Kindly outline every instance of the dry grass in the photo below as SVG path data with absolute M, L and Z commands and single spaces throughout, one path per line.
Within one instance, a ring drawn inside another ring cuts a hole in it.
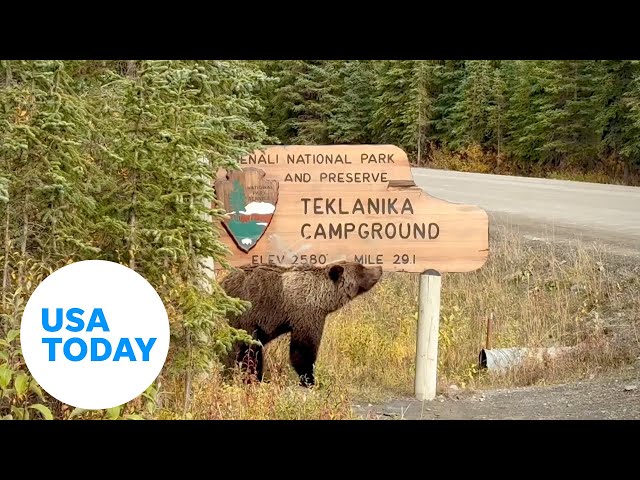
M 446 153 L 440 150 L 434 151 L 428 166 L 430 168 L 477 173 L 501 173 L 503 169 L 498 168 L 496 164 L 496 156 L 484 153 L 480 147 L 473 146 L 463 151 L 455 153 Z
M 202 376 L 194 381 L 192 404 L 187 414 L 183 415 L 182 401 L 184 392 L 180 385 L 172 385 L 162 394 L 165 398 L 165 408 L 160 410 L 156 417 L 160 419 L 173 419 L 254 420 L 312 420 L 316 419 L 325 420 L 352 419 L 350 398 L 346 386 L 324 385 L 323 388 L 307 389 L 300 387 L 292 376 L 278 375 L 261 384 L 256 382 L 244 383 L 238 374 L 231 380 L 223 379 L 219 372 L 213 372 L 209 375 Z
M 492 232 L 490 257 L 484 267 L 475 272 L 463 274 L 444 274 L 443 280 L 439 350 L 439 382 L 441 392 L 449 384 L 474 388 L 522 385 L 557 382 L 618 366 L 634 358 L 639 343 L 633 330 L 640 308 L 638 276 L 630 269 L 626 274 L 608 261 L 609 255 L 601 248 L 574 248 L 561 244 L 526 241 L 513 230 L 503 228 Z M 347 385 L 352 396 L 377 401 L 389 395 L 411 395 L 413 387 L 419 276 L 410 274 L 387 274 L 383 282 L 372 292 L 329 318 L 318 361 L 319 381 L 335 385 Z M 567 346 L 581 345 L 574 355 L 543 365 L 528 365 L 500 375 L 478 370 L 478 354 L 485 347 L 487 319 L 492 311 L 495 315 L 491 348 Z M 272 373 L 275 377 L 292 374 L 287 365 L 288 339 L 282 339 L 268 348 Z
M 454 153 L 438 150 L 434 151 L 427 165 L 422 165 L 430 168 L 466 172 L 525 176 L 605 184 L 626 185 L 640 185 L 640 172 L 636 171 L 625 176 L 624 171 L 624 166 L 618 159 L 610 159 L 598 162 L 597 166 L 589 166 L 587 170 L 570 166 L 552 167 L 524 163 L 519 164 L 511 159 L 501 157 L 500 163 L 496 154 L 484 152 L 479 146 L 475 145 Z
M 527 241 L 511 229 L 492 230 L 490 256 L 485 266 L 476 272 L 443 275 L 439 355 L 439 389 L 442 393 L 453 382 L 461 388 L 481 389 L 491 387 L 554 383 L 594 374 L 632 361 L 638 354 L 639 339 L 640 285 L 637 268 L 629 259 L 619 265 L 601 248 L 574 248 L 563 244 Z M 288 337 L 283 337 L 266 348 L 266 384 L 244 385 L 237 381 L 226 385 L 216 374 L 195 384 L 192 418 L 350 418 L 350 401 L 382 401 L 393 396 L 412 395 L 413 386 L 419 276 L 411 274 L 388 274 L 375 290 L 329 317 L 316 366 L 320 387 L 308 392 L 298 387 L 293 371 L 288 363 Z M 580 345 L 571 356 L 544 364 L 527 364 L 504 374 L 478 370 L 478 354 L 485 347 L 486 321 L 492 311 L 495 316 L 491 348 L 563 346 Z M 182 392 L 174 392 L 181 399 Z

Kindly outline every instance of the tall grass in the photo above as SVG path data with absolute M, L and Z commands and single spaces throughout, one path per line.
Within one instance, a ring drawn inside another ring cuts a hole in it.
M 474 389 L 559 382 L 617 367 L 635 358 L 638 351 L 638 314 L 640 310 L 640 282 L 636 271 L 618 265 L 602 247 L 573 246 L 560 243 L 527 241 L 510 227 L 492 230 L 489 259 L 483 268 L 471 273 L 443 275 L 440 326 L 438 388 L 442 392 L 451 384 Z M 266 383 L 245 385 L 238 380 L 226 384 L 216 372 L 196 383 L 191 418 L 351 418 L 350 402 L 377 401 L 413 393 L 419 274 L 389 273 L 375 289 L 328 318 L 316 368 L 320 386 L 310 391 L 300 388 L 288 360 L 288 335 L 266 346 Z M 563 346 L 580 346 L 571 357 L 545 364 L 529 364 L 503 374 L 478 370 L 478 355 L 485 346 L 487 319 L 492 312 L 494 316 L 491 348 Z M 174 391 L 175 398 L 182 398 L 182 392 Z
M 182 383 L 171 384 L 162 394 L 165 398 L 165 407 L 159 410 L 156 419 L 213 419 L 217 420 L 240 419 L 246 420 L 283 419 L 305 420 L 320 419 L 334 420 L 341 419 L 352 419 L 351 398 L 346 385 L 325 385 L 321 388 L 309 390 L 299 386 L 293 376 L 287 374 L 271 376 L 268 382 L 260 383 L 254 381 L 246 383 L 240 375 L 236 375 L 231 379 L 224 379 L 218 370 L 206 375 L 202 375 L 193 381 L 193 398 L 190 411 L 184 414 L 179 406 L 184 395 Z
M 621 320 L 638 320 L 640 283 L 633 273 L 621 276 L 615 265 L 608 263 L 609 256 L 604 248 L 527 241 L 509 227 L 492 231 L 490 257 L 484 267 L 472 273 L 443 275 L 439 343 L 439 380 L 440 391 L 453 382 L 461 387 L 481 388 L 497 385 L 520 385 L 558 381 L 619 365 L 632 359 L 638 343 L 628 331 L 622 338 L 613 334 L 607 315 L 627 313 Z M 378 399 L 392 395 L 411 395 L 413 390 L 419 275 L 402 273 L 390 274 L 369 294 L 355 301 L 329 318 L 318 360 L 319 380 L 347 386 L 355 398 Z M 494 314 L 491 348 L 568 346 L 581 346 L 573 357 L 545 366 L 528 366 L 499 375 L 478 371 L 478 356 L 486 341 L 488 316 Z M 288 339 L 282 339 L 267 349 L 273 373 L 277 376 L 290 373 L 287 365 Z

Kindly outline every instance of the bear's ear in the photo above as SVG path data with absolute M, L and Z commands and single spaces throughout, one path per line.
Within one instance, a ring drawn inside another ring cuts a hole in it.
M 335 282 L 339 280 L 342 275 L 344 271 L 344 267 L 343 267 L 339 265 L 334 265 L 329 268 L 328 275 L 331 280 Z

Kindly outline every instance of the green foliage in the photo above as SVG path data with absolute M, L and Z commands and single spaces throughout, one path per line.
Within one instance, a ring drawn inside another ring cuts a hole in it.
M 395 143 L 402 148 L 411 149 L 414 143 L 415 137 L 412 127 L 415 123 L 417 109 L 415 101 L 410 101 L 410 91 L 415 61 L 382 61 L 377 66 L 376 94 L 374 101 L 375 109 L 373 121 L 374 136 L 378 136 L 380 143 Z
M 373 133 L 371 122 L 375 107 L 375 62 L 369 61 L 345 61 L 343 62 L 335 62 L 334 68 L 336 85 L 332 97 L 331 113 L 327 121 L 328 136 L 332 143 L 349 144 L 363 144 L 370 143 Z
M 56 61 L 10 62 L 3 62 L 5 87 L 2 91 L 2 111 L 0 121 L 4 134 L 0 149 L 0 157 L 3 161 L 7 197 L 16 199 L 6 208 L 17 212 L 22 222 L 23 249 L 31 246 L 49 251 L 49 260 L 88 258 L 97 252 L 90 238 L 96 203 L 90 193 L 91 184 L 85 181 L 91 169 L 91 161 L 84 147 L 88 139 L 89 113 L 83 100 L 73 87 L 73 80 L 65 69 L 64 62 Z
M 321 144 L 326 143 L 392 143 L 404 149 L 413 163 L 420 164 L 435 158 L 434 152 L 439 151 L 451 156 L 466 155 L 469 149 L 480 148 L 486 159 L 493 158 L 496 166 L 516 172 L 546 172 L 551 174 L 568 169 L 586 174 L 621 164 L 627 175 L 631 170 L 640 171 L 640 73 L 637 61 L 588 61 L 456 60 L 420 61 L 408 60 L 380 61 L 359 60 L 355 61 L 292 61 L 260 62 L 260 66 L 274 79 L 260 94 L 265 104 L 264 122 L 281 143 Z
M 241 333 L 229 328 L 224 319 L 229 312 L 238 312 L 247 305 L 225 295 L 204 267 L 207 259 L 225 268 L 228 251 L 219 240 L 219 221 L 224 213 L 214 194 L 212 184 L 219 168 L 237 168 L 237 158 L 261 146 L 268 139 L 265 125 L 257 118 L 264 113 L 257 94 L 270 80 L 253 62 L 230 61 L 3 61 L 0 65 L 0 204 L 2 289 L 0 311 L 0 394 L 0 415 L 15 418 L 44 417 L 138 418 L 155 414 L 154 398 L 162 393 L 153 384 L 143 397 L 106 412 L 68 412 L 68 408 L 43 396 L 26 369 L 15 339 L 25 302 L 43 276 L 72 261 L 97 258 L 123 263 L 139 272 L 158 290 L 170 314 L 172 341 L 167 367 L 156 382 L 208 369 Z
M 38 383 L 30 376 L 26 370 L 19 346 L 19 329 L 11 328 L 0 339 L 0 419 L 12 419 L 27 420 L 31 418 L 41 418 L 47 420 L 54 419 L 50 408 L 43 404 L 47 401 Z M 5 317 L 1 325 L 0 333 L 4 330 L 9 323 Z
M 263 118 L 271 133 L 284 143 L 303 144 L 329 144 L 328 122 L 330 117 L 335 74 L 329 62 L 296 60 L 288 61 L 262 62 L 262 66 L 272 80 L 263 91 L 263 97 L 269 101 Z
M 538 90 L 532 102 L 534 109 L 531 113 L 526 127 L 535 141 L 535 151 L 532 155 L 537 161 L 544 164 L 549 162 L 556 166 L 564 160 L 568 162 L 580 162 L 592 157 L 595 153 L 595 130 L 592 123 L 595 113 L 593 100 L 594 88 L 594 80 L 590 70 L 591 62 L 561 61 L 541 61 L 534 64 L 532 81 Z
M 266 144 L 390 143 L 402 147 L 417 165 L 446 156 L 457 169 L 474 162 L 488 172 L 494 165 L 506 170 L 560 175 L 563 169 L 578 169 L 585 178 L 599 178 L 606 164 L 622 169 L 626 178 L 640 170 L 640 61 L 489 61 L 485 60 L 317 61 L 135 61 L 0 61 L 0 396 L 0 418 L 151 418 L 163 402 L 163 382 L 184 382 L 184 399 L 168 399 L 174 409 L 188 406 L 191 377 L 210 370 L 218 357 L 229 351 L 234 340 L 249 337 L 227 326 L 224 318 L 249 306 L 224 294 L 205 267 L 210 262 L 225 268 L 228 251 L 220 240 L 220 221 L 225 213 L 211 186 L 219 168 L 237 168 L 238 157 Z M 169 312 L 172 339 L 166 368 L 145 394 L 126 405 L 104 412 L 73 412 L 44 395 L 24 365 L 17 340 L 21 315 L 28 297 L 45 276 L 69 262 L 94 258 L 124 263 L 146 277 L 159 292 Z M 231 199 L 235 212 L 246 206 L 236 190 Z
M 600 86 L 598 90 L 598 104 L 600 108 L 596 115 L 598 133 L 602 141 L 600 145 L 600 154 L 608 156 L 623 158 L 625 165 L 636 166 L 640 165 L 640 100 L 640 61 L 601 61 L 597 79 Z
M 136 408 L 125 405 L 121 405 L 103 410 L 88 410 L 80 408 L 76 408 L 65 417 L 68 419 L 94 419 L 117 420 L 139 420 L 147 418 L 152 418 L 156 412 L 157 406 L 157 390 L 152 384 L 141 396 L 139 400 L 142 400 L 143 404 L 138 413 L 131 412 Z
M 492 66 L 490 61 L 482 61 L 475 60 L 465 62 L 465 75 L 460 84 L 460 95 L 459 100 L 452 109 L 451 117 L 455 126 L 452 132 L 452 138 L 451 147 L 458 148 L 473 145 L 485 146 L 490 142 L 492 135 L 490 124 L 491 106 L 495 102 L 493 88 L 494 75 Z

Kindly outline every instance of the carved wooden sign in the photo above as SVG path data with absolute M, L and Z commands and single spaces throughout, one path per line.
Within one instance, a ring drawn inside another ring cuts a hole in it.
M 451 203 L 428 195 L 414 183 L 407 156 L 400 148 L 389 145 L 339 145 L 335 146 L 275 146 L 256 151 L 240 159 L 241 171 L 220 171 L 215 185 L 216 196 L 227 214 L 221 239 L 233 254 L 228 260 L 231 266 L 260 263 L 291 264 L 307 263 L 321 265 L 341 260 L 357 261 L 367 265 L 381 265 L 385 271 L 421 272 L 432 269 L 442 272 L 466 272 L 478 269 L 485 263 L 488 255 L 488 217 L 485 211 L 475 206 Z

